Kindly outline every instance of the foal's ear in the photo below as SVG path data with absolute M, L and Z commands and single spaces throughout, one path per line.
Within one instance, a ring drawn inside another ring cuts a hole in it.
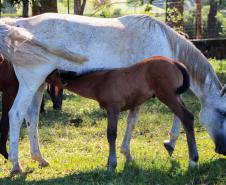
M 221 90 L 220 95 L 220 96 L 224 96 L 224 95 L 226 92 L 226 85 L 225 83 Z

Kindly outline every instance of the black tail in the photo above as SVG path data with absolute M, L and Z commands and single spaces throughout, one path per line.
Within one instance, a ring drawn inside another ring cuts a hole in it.
M 190 79 L 187 69 L 182 65 L 178 62 L 175 62 L 175 64 L 181 72 L 183 77 L 183 84 L 179 87 L 177 88 L 175 92 L 177 93 L 175 94 L 181 94 L 185 92 L 185 91 L 189 89 L 190 85 Z

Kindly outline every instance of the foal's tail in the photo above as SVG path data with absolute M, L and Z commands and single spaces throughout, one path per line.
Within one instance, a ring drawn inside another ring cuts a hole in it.
M 178 62 L 175 62 L 175 64 L 181 72 L 183 77 L 183 84 L 179 87 L 177 88 L 175 92 L 177 93 L 175 94 L 181 94 L 185 92 L 185 91 L 189 89 L 190 85 L 190 78 L 187 70 L 185 66 Z

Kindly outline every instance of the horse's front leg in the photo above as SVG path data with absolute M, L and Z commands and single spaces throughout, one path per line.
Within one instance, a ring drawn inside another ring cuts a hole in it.
M 107 136 L 108 141 L 109 145 L 109 149 L 108 166 L 108 170 L 113 172 L 117 165 L 116 150 L 115 144 L 117 136 L 117 128 L 118 116 L 118 112 L 113 110 L 111 110 L 107 112 L 108 119 Z
M 38 88 L 32 87 L 34 88 L 28 88 L 27 84 L 20 84 L 20 85 L 16 98 L 10 111 L 9 112 L 10 133 L 10 148 L 9 159 L 12 163 L 13 166 L 11 170 L 11 175 L 12 175 L 23 172 L 19 162 L 18 157 L 18 156 L 19 135 L 22 122 L 25 117 L 28 108 Z
M 34 97 L 32 102 L 28 109 L 26 117 L 26 121 L 29 132 L 30 145 L 31 155 L 32 159 L 38 162 L 40 167 L 44 167 L 49 165 L 49 163 L 43 158 L 41 153 L 40 150 L 38 136 L 38 125 L 39 119 L 40 107 L 42 100 L 43 94 L 45 87 L 45 83 L 42 85 L 41 85 Z
M 181 128 L 180 119 L 175 115 L 174 114 L 174 119 L 172 127 L 170 132 L 169 133 L 169 140 L 165 140 L 164 142 L 164 146 L 169 154 L 171 156 L 173 153 L 176 143 L 177 140 L 180 134 L 180 126 Z
M 132 158 L 130 152 L 130 144 L 132 133 L 133 130 L 138 120 L 139 112 L 140 107 L 139 106 L 134 108 L 130 110 L 129 109 L 129 113 L 127 119 L 127 125 L 125 133 L 122 144 L 121 145 L 121 153 L 123 153 L 126 158 L 126 162 L 128 162 L 132 160 Z

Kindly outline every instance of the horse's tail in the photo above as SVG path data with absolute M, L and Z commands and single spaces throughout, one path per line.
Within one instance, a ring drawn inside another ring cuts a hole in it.
M 51 44 L 47 44 L 38 40 L 36 37 L 29 32 L 23 28 L 18 27 L 6 24 L 5 23 L 0 21 L 0 51 L 10 62 L 11 60 L 10 59 L 16 50 L 20 50 L 23 52 L 27 52 L 25 47 L 21 47 L 27 44 L 29 45 L 27 47 L 31 46 L 35 46 L 40 48 L 52 54 L 70 61 L 81 64 L 87 61 L 88 60 L 86 57 L 82 56 L 79 54 L 72 51 L 70 51 L 62 47 L 63 48 L 52 46 Z M 9 52 L 12 50 L 14 52 Z
M 185 92 L 185 91 L 189 89 L 190 85 L 190 78 L 187 70 L 185 66 L 178 62 L 175 62 L 175 64 L 182 74 L 183 78 L 183 84 L 179 87 L 177 88 L 175 92 L 177 93 L 175 94 L 181 94 Z

